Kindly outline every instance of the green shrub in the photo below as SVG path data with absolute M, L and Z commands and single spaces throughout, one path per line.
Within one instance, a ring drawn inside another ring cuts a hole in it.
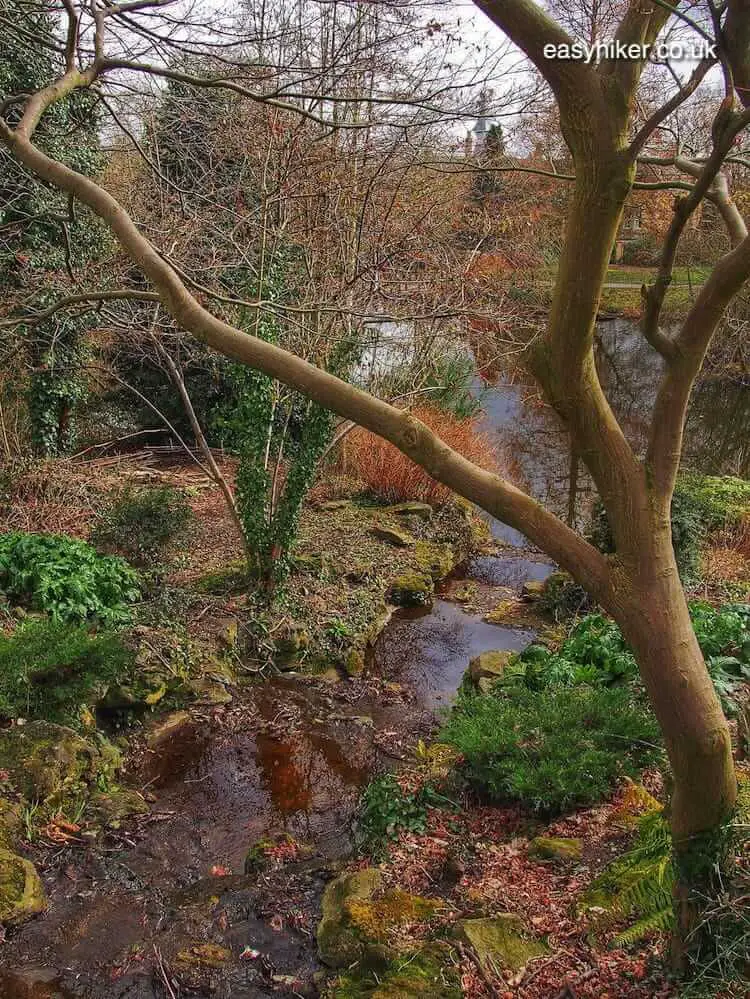
M 641 768 L 660 757 L 658 728 L 650 712 L 637 700 L 631 687 L 595 688 L 588 686 L 548 688 L 536 691 L 519 684 L 508 697 L 503 690 L 485 696 L 462 692 L 439 739 L 455 745 L 465 757 L 465 772 L 476 791 L 493 802 L 519 801 L 532 810 L 547 815 L 599 801 L 611 791 L 616 781 L 624 775 L 635 776 Z
M 699 566 L 701 547 L 709 533 L 733 524 L 750 514 L 750 481 L 730 476 L 722 477 L 700 475 L 696 473 L 684 473 L 679 478 L 674 491 L 671 513 L 672 542 L 681 579 L 686 582 L 696 578 Z M 598 501 L 594 506 L 588 539 L 603 553 L 612 553 L 616 550 L 604 506 Z
M 102 548 L 119 552 L 135 563 L 144 564 L 152 561 L 162 554 L 165 549 L 185 532 L 193 517 L 193 512 L 184 493 L 180 490 L 167 486 L 153 488 L 124 490 L 112 505 L 101 517 L 91 535 L 93 543 Z
M 112 633 L 91 634 L 85 626 L 41 619 L 24 622 L 11 636 L 0 635 L 0 714 L 5 718 L 23 717 L 29 719 L 42 719 L 75 726 L 79 723 L 81 706 L 92 706 L 104 693 L 108 685 L 119 680 L 132 665 L 133 655 Z
M 423 794 L 411 795 L 404 792 L 392 774 L 387 774 L 373 780 L 363 792 L 360 805 L 361 809 L 358 823 L 357 838 L 361 847 L 365 848 L 375 857 L 382 856 L 389 841 L 395 839 L 400 832 L 424 832 L 427 815 L 425 798 Z
M 136 599 L 139 593 L 137 573 L 121 558 L 99 555 L 89 544 L 63 535 L 16 533 L 0 535 L 0 589 L 9 599 L 36 611 L 45 611 L 55 620 L 77 622 L 94 617 L 106 622 L 121 620 L 127 616 L 126 603 Z

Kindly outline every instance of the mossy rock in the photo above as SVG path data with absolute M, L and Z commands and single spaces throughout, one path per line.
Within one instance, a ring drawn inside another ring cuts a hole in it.
M 385 964 L 388 958 L 381 950 L 375 954 L 369 953 L 366 941 L 362 940 L 351 920 L 350 909 L 353 902 L 369 900 L 382 885 L 382 874 L 373 867 L 337 877 L 327 885 L 322 898 L 322 917 L 317 930 L 317 942 L 319 955 L 322 962 L 333 968 L 348 967 L 358 962 L 373 961 L 377 964 Z
M 134 789 L 116 786 L 112 786 L 107 792 L 100 791 L 94 792 L 89 799 L 89 806 L 97 822 L 102 826 L 115 829 L 119 828 L 123 820 L 134 815 L 145 814 L 150 811 L 144 796 Z
M 188 687 L 199 703 L 204 705 L 217 706 L 228 704 L 232 702 L 233 696 L 222 683 L 215 681 L 208 677 L 200 677 L 188 681 Z
M 24 829 L 21 806 L 0 795 L 0 848 L 12 849 L 22 837 Z
M 408 532 L 399 528 L 392 527 L 381 525 L 377 525 L 371 530 L 375 537 L 395 547 L 406 548 L 414 547 L 416 544 L 416 539 Z
M 237 560 L 229 563 L 223 568 L 206 573 L 193 584 L 193 588 L 199 592 L 223 594 L 246 589 L 250 583 L 250 577 L 247 564 L 244 560 Z
M 473 949 L 481 965 L 488 973 L 495 974 L 499 970 L 506 970 L 516 974 L 522 971 L 531 959 L 548 955 L 551 949 L 542 941 L 532 938 L 526 933 L 522 919 L 517 914 L 505 913 L 492 918 L 483 918 L 460 920 L 456 927 L 456 936 Z
M 317 509 L 328 512 L 341 510 L 343 509 L 350 508 L 354 505 L 351 500 L 343 499 L 337 499 L 335 500 L 326 501 L 317 505 Z
M 112 685 L 107 691 L 104 697 L 97 706 L 102 710 L 108 712 L 133 712 L 144 711 L 158 704 L 166 695 L 168 691 L 167 683 L 161 675 L 144 673 L 134 678 L 130 683 Z
M 529 854 L 540 859 L 555 861 L 580 861 L 582 854 L 583 843 L 581 839 L 572 838 L 537 837 L 529 843 Z
M 310 637 L 308 632 L 302 624 L 290 620 L 285 623 L 281 629 L 275 634 L 274 645 L 277 657 L 283 663 L 291 662 L 307 650 L 310 644 Z
M 364 654 L 359 648 L 351 648 L 346 655 L 343 664 L 344 669 L 347 675 L 351 677 L 360 675 L 363 671 L 365 667 L 365 659 Z
M 385 508 L 385 512 L 393 514 L 397 516 L 413 516 L 427 521 L 431 519 L 434 513 L 433 508 L 430 504 L 418 501 L 411 501 L 393 505 Z
M 114 746 L 104 741 L 95 746 L 69 728 L 44 721 L 34 721 L 22 727 L 16 727 L 0 732 L 0 768 L 8 770 L 15 787 L 29 800 L 47 801 L 53 799 L 60 803 L 66 796 L 77 794 L 84 786 L 93 782 L 101 774 L 109 777 L 121 766 L 120 754 Z
M 362 635 L 361 639 L 365 645 L 373 645 L 383 630 L 389 622 L 392 616 L 393 610 L 384 601 L 380 601 L 373 609 L 373 617 L 371 622 Z
M 433 585 L 431 577 L 417 573 L 404 573 L 395 578 L 388 588 L 387 595 L 390 602 L 397 606 L 409 607 L 418 606 L 428 606 L 432 603 Z
M 450 544 L 425 541 L 417 541 L 415 548 L 415 562 L 418 569 L 430 575 L 432 579 L 436 581 L 445 578 L 454 569 L 456 562 L 454 551 Z
M 545 593 L 546 586 L 544 581 L 534 580 L 529 580 L 523 584 L 521 594 L 522 598 L 527 602 L 535 603 L 542 599 Z
M 322 905 L 323 917 L 318 928 L 317 939 L 320 958 L 326 964 L 335 968 L 351 967 L 355 963 L 364 969 L 383 968 L 398 950 L 390 941 L 391 931 L 407 924 L 431 919 L 441 906 L 439 902 L 397 890 L 379 893 L 382 883 L 382 874 L 373 867 L 340 876 L 325 888 Z
M 229 949 L 211 942 L 196 944 L 177 953 L 176 962 L 185 966 L 195 966 L 207 968 L 219 968 L 232 959 L 232 953 Z
M 188 727 L 192 721 L 191 716 L 187 711 L 176 711 L 163 716 L 153 723 L 148 732 L 146 739 L 148 747 L 153 749 L 157 748 Z
M 47 900 L 44 888 L 33 864 L 29 861 L 5 849 L 0 849 L 0 924 L 15 925 L 45 911 L 47 907 Z
M 484 619 L 487 623 L 501 625 L 506 623 L 518 609 L 519 605 L 517 600 L 510 598 L 501 601 L 490 611 L 485 615 Z

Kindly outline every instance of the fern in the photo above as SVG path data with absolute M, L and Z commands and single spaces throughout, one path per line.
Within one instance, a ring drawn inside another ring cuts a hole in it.
M 617 920 L 631 921 L 629 926 L 614 939 L 618 945 L 627 945 L 637 942 L 650 932 L 670 929 L 673 918 L 672 900 L 676 874 L 672 856 L 672 842 L 668 824 L 660 808 L 647 813 L 639 820 L 637 838 L 633 848 L 612 863 L 592 885 L 598 902 L 605 901 L 607 923 Z

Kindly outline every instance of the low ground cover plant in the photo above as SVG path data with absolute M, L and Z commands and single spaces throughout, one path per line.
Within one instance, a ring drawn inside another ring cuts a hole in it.
M 87 543 L 61 535 L 13 532 L 0 536 L 0 591 L 8 600 L 29 610 L 46 612 L 55 621 L 78 622 L 94 619 L 109 623 L 124 620 L 128 615 L 127 605 L 139 596 L 139 581 L 137 572 L 120 557 L 100 555 Z
M 91 534 L 92 542 L 99 548 L 120 553 L 137 564 L 144 565 L 162 556 L 167 548 L 185 533 L 193 519 L 193 512 L 183 491 L 169 486 L 162 486 L 153 488 L 124 490 L 100 517 Z
M 575 686 L 549 686 L 538 691 L 522 683 L 500 685 L 488 696 L 463 690 L 439 738 L 456 746 L 464 758 L 464 771 L 470 784 L 483 798 L 498 802 L 517 801 L 537 813 L 547 816 L 602 800 L 623 776 L 636 776 L 642 768 L 662 757 L 657 724 L 647 706 L 629 684 L 615 687 Z

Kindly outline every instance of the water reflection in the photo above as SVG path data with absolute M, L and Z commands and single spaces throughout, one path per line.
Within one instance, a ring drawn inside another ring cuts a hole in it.
M 591 480 L 571 450 L 569 436 L 551 408 L 543 403 L 533 385 L 503 372 L 484 394 L 481 429 L 493 440 L 501 463 L 515 482 L 557 514 L 580 529 L 585 526 L 595 492 Z M 635 323 L 624 318 L 599 323 L 595 350 L 596 364 L 604 390 L 629 442 L 638 454 L 644 453 L 651 411 L 663 369 L 663 361 L 646 341 Z M 750 387 L 739 383 L 706 381 L 695 388 L 686 427 L 683 464 L 710 473 L 748 475 L 750 471 Z M 523 536 L 507 526 L 493 521 L 493 534 L 515 545 L 524 544 Z
M 529 630 L 506 628 L 486 623 L 468 614 L 455 604 L 438 599 L 430 612 L 419 611 L 403 612 L 393 618 L 376 643 L 375 652 L 377 671 L 409 685 L 422 705 L 433 710 L 447 706 L 454 697 L 470 659 L 482 652 L 492 650 L 521 650 L 533 640 L 535 634 Z

